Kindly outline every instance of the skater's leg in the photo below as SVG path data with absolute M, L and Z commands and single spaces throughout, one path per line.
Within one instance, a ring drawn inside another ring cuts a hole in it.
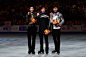
M 43 46 L 43 31 L 40 30 L 39 32 L 40 44 L 40 52 L 39 50 L 38 54 L 42 52 L 43 53 L 44 53 Z
M 35 46 L 36 34 L 36 28 L 34 27 L 32 35 L 32 52 L 34 55 L 35 51 Z
M 27 31 L 28 43 L 28 49 L 29 49 L 28 53 L 31 53 L 31 49 L 32 51 L 31 46 L 31 36 L 30 29 L 27 30 Z
M 45 47 L 46 54 L 48 54 L 49 46 L 48 39 L 48 35 L 44 35 L 45 37 L 45 41 L 46 49 Z
M 56 33 L 57 35 L 56 39 L 57 37 L 57 52 L 60 53 L 60 29 L 58 29 Z

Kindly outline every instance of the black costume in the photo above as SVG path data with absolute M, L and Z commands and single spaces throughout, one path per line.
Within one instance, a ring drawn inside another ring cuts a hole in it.
M 36 19 L 37 15 L 38 14 L 34 13 L 32 14 L 27 15 L 29 14 L 26 15 L 26 20 L 28 24 L 27 34 L 28 38 L 28 45 L 29 51 L 28 52 L 30 55 L 31 51 L 34 55 L 35 51 L 34 53 L 35 48 L 35 44 L 36 34 L 36 23 L 30 24 L 28 23 L 30 23 L 32 18 L 31 18 L 33 14 L 33 18 L 35 19 L 38 20 Z M 31 38 L 32 40 L 32 46 L 31 43 Z M 32 39 L 31 37 L 32 35 Z
M 45 38 L 46 49 L 45 47 L 46 51 L 45 49 L 47 55 L 49 47 L 47 46 L 49 46 L 48 43 L 48 35 L 46 35 L 44 34 L 44 30 L 48 29 L 49 21 L 49 16 L 48 15 L 44 13 L 40 13 L 38 20 L 39 20 L 39 31 L 40 43 L 40 51 L 37 53 L 42 53 L 40 52 L 44 53 L 43 44 L 43 34 Z

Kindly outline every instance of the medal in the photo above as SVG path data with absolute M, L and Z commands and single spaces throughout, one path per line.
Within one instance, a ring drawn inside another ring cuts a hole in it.
M 39 13 L 37 13 L 37 16 L 39 16 Z

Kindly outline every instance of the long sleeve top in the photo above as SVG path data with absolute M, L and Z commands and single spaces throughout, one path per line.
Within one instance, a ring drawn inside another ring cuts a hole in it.
M 64 19 L 61 13 L 59 12 L 58 11 L 55 15 L 54 12 L 51 19 L 50 17 L 50 23 L 53 23 L 54 20 L 57 20 L 60 25 L 61 26 L 57 26 L 54 24 L 52 25 L 53 29 L 61 29 L 62 24 L 64 23 Z M 49 26 L 50 26 L 50 25 L 49 24 Z
M 39 30 L 43 30 L 48 29 L 49 25 L 49 18 L 48 14 L 44 13 L 41 14 L 41 12 L 38 18 L 39 22 L 38 20 L 39 24 Z
M 27 13 L 26 16 L 26 22 L 27 22 L 29 27 L 34 26 L 35 26 L 37 22 L 36 22 L 32 24 L 28 24 L 31 22 L 32 16 L 31 15 L 33 15 L 33 18 L 37 20 L 37 13 L 35 12 L 32 14 L 30 12 L 29 16 Z

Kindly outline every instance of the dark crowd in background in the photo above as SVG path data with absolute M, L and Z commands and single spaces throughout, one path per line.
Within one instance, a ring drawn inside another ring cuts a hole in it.
M 81 1 L 79 0 L 72 0 L 74 1 L 70 0 L 0 0 L 0 26 L 1 26 L 5 25 L 5 21 L 11 21 L 11 25 L 27 25 L 26 20 L 26 15 L 29 10 L 29 5 L 34 5 L 36 7 L 35 11 L 38 12 L 40 11 L 38 10 L 41 5 L 45 5 L 46 9 L 47 9 L 47 13 L 53 12 L 52 11 L 52 6 L 55 4 L 57 4 L 59 8 L 59 12 L 61 12 L 62 13 L 65 20 L 64 26 L 65 25 L 79 25 L 86 24 L 86 5 L 85 7 L 86 1 L 82 0 Z

